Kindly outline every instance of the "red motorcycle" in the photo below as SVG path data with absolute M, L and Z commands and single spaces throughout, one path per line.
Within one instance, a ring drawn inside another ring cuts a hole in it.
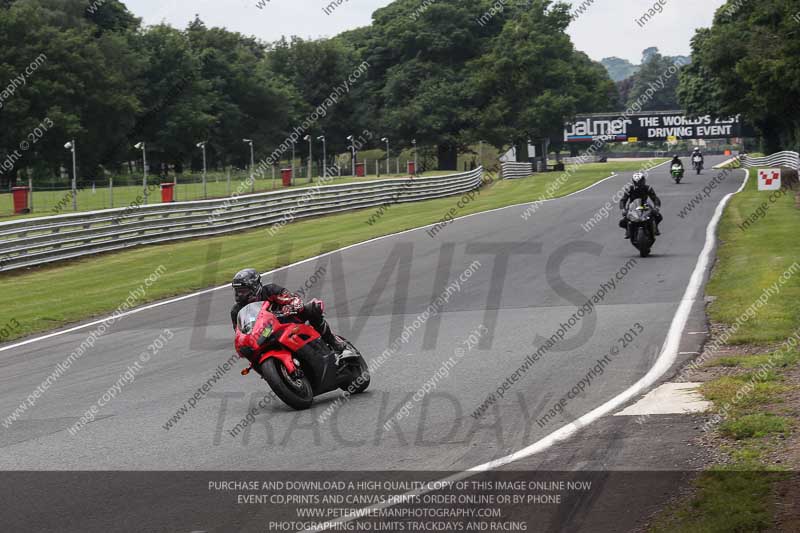
M 314 397 L 340 388 L 352 395 L 364 392 L 370 384 L 370 376 L 367 363 L 352 343 L 340 337 L 347 345 L 352 355 L 340 358 L 322 339 L 318 332 L 295 316 L 272 313 L 269 302 L 255 302 L 243 308 L 238 314 L 235 341 L 236 354 L 250 362 L 250 367 L 242 371 L 242 375 L 247 375 L 254 369 L 265 379 L 270 387 L 281 400 L 291 407 L 298 410 L 308 409 L 312 404 Z

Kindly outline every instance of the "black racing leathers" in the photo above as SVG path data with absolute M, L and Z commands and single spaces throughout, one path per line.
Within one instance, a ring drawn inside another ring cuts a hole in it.
M 620 201 L 620 209 L 626 209 L 628 203 L 640 198 L 644 203 L 648 198 L 652 201 L 656 208 L 661 208 L 661 200 L 650 185 L 646 185 L 644 186 L 632 186 L 628 188 Z
M 654 189 L 648 184 L 643 186 L 632 186 L 628 188 L 620 201 L 620 208 L 623 212 L 623 218 L 620 222 L 620 227 L 627 228 L 627 219 L 625 216 L 625 211 L 629 203 L 638 199 L 645 203 L 649 198 L 655 207 L 654 212 L 656 227 L 662 222 L 663 218 L 660 212 L 661 202 Z

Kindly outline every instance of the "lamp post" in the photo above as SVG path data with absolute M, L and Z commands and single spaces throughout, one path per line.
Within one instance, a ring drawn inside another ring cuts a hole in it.
M 317 139 L 322 141 L 323 151 L 323 166 L 322 177 L 325 178 L 327 177 L 327 173 L 326 144 L 326 139 L 324 135 L 320 135 Z
M 308 180 L 310 184 L 312 180 L 312 174 L 313 154 L 312 156 L 313 149 L 312 145 L 313 141 L 312 135 L 308 134 L 303 139 L 308 141 L 309 148 L 308 157 Z
M 204 141 L 196 144 L 197 147 L 202 149 L 203 159 L 203 181 L 202 179 L 203 187 L 203 191 L 204 199 L 207 199 L 207 170 L 206 149 L 207 141 Z
M 295 174 L 294 175 L 294 170 L 295 156 L 296 158 L 295 151 L 296 145 L 295 141 L 292 141 L 292 158 L 290 168 L 291 166 L 291 176 L 292 184 L 294 184 Z
M 73 210 L 77 212 L 77 190 L 76 157 L 76 143 L 74 139 L 72 141 L 68 142 L 64 145 L 65 149 L 70 150 L 72 154 L 72 165 L 73 169 L 72 186 L 72 198 Z
M 356 178 L 356 151 L 354 141 L 354 135 L 350 135 L 346 138 L 351 144 L 350 146 L 352 154 L 352 159 L 351 157 L 352 165 L 352 177 Z
M 250 156 L 251 154 L 250 163 L 250 170 L 251 192 L 253 193 L 255 192 L 255 188 L 254 165 L 254 145 L 252 139 L 243 139 L 243 142 L 249 144 L 250 148 Z
M 479 140 L 479 166 L 483 167 L 483 140 Z
M 147 205 L 148 201 L 148 195 L 147 172 L 146 145 L 144 140 L 134 145 L 134 148 L 142 150 L 143 164 L 143 191 L 144 205 Z
M 387 170 L 386 174 L 389 175 L 390 173 L 390 168 L 389 170 L 390 162 L 390 142 L 388 137 L 385 137 L 380 140 L 387 143 L 386 144 L 386 152 L 387 166 Z
M 417 143 L 416 139 L 412 139 L 412 142 L 414 154 L 414 174 L 417 175 L 419 174 L 418 164 L 417 149 Z

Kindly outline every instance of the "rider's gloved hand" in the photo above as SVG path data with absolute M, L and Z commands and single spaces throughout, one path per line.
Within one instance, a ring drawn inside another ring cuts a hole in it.
M 298 311 L 295 306 L 289 305 L 285 305 L 281 307 L 280 312 L 283 315 L 293 315 L 297 313 Z
M 296 314 L 303 310 L 304 306 L 302 299 L 298 296 L 292 294 L 287 291 L 279 295 L 276 299 L 275 303 L 279 305 L 281 310 L 281 313 L 285 315 L 291 315 Z

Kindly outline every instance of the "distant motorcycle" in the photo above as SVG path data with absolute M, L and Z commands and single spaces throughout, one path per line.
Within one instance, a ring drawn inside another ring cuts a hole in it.
M 680 183 L 684 176 L 684 168 L 680 165 L 674 164 L 671 168 L 671 173 L 672 177 L 675 181 L 676 185 Z
M 630 232 L 631 243 L 639 250 L 641 257 L 646 257 L 650 254 L 652 247 L 656 241 L 655 228 L 655 219 L 652 206 L 645 201 L 638 199 L 631 202 L 626 215 Z
M 237 318 L 235 345 L 238 355 L 250 361 L 250 367 L 242 371 L 242 375 L 247 375 L 254 369 L 265 379 L 270 387 L 281 400 L 296 410 L 308 409 L 312 405 L 313 397 L 338 389 L 357 394 L 364 392 L 370 384 L 370 375 L 367 363 L 352 343 L 340 337 L 352 352 L 351 356 L 337 360 L 337 355 L 321 338 L 318 332 L 295 316 L 270 312 L 270 302 L 254 302 L 242 309 Z
M 698 175 L 700 175 L 702 170 L 703 170 L 703 159 L 701 156 L 697 155 L 693 157 L 693 166 L 696 171 Z

